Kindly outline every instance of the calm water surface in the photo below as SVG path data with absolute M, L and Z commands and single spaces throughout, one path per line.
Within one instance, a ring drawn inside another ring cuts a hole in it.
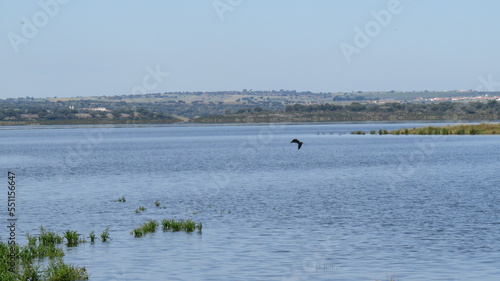
M 112 240 L 108 243 L 85 244 L 66 249 L 65 261 L 86 267 L 91 274 L 91 280 L 385 280 L 388 274 L 402 280 L 500 280 L 500 161 L 500 136 L 433 136 L 349 135 L 354 130 L 373 130 L 420 126 L 424 124 L 328 124 L 237 126 L 51 127 L 2 127 L 0 131 L 1 166 L 4 171 L 11 170 L 17 174 L 18 206 L 18 242 L 25 243 L 25 233 L 37 234 L 41 225 L 54 231 L 76 230 L 86 236 L 93 230 L 98 234 L 109 226 Z M 149 219 L 160 220 L 165 218 L 192 219 L 203 223 L 203 234 L 159 232 L 135 239 L 129 232 Z M 289 141 L 294 137 L 305 142 L 300 150 Z M 134 212 L 140 205 L 148 209 L 139 215 Z M 0 236 L 4 242 L 8 231 L 2 229 Z M 6 188 L 0 204 L 6 206 Z M 125 195 L 125 204 L 115 201 Z M 157 199 L 163 208 L 154 207 Z M 7 217 L 4 211 L 2 217 L 5 225 Z

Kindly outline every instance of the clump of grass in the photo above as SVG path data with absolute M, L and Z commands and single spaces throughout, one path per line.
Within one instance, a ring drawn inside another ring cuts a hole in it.
M 91 243 L 94 243 L 95 241 L 96 236 L 94 231 L 92 230 L 89 234 L 89 238 Z
M 197 229 L 200 233 L 202 228 L 202 223 L 200 223 L 196 224 L 195 222 L 190 219 L 177 221 L 173 219 L 168 220 L 164 219 L 161 223 L 164 231 L 168 231 L 170 230 L 175 232 L 176 231 L 180 231 L 182 230 L 188 232 L 192 232 Z
M 148 233 L 154 233 L 159 225 L 157 221 L 153 220 L 149 220 L 149 221 L 145 223 L 139 227 L 132 230 L 131 233 L 132 235 L 133 233 L 134 237 L 140 237 Z
M 52 245 L 61 244 L 63 241 L 63 237 L 60 236 L 54 232 L 44 230 L 46 229 L 42 227 L 40 227 L 40 235 L 38 238 L 41 245 L 48 246 Z
M 160 207 L 160 203 L 157 199 L 157 201 L 155 201 L 155 205 L 156 207 Z
M 196 227 L 196 223 L 193 221 L 189 219 L 184 222 L 184 228 L 186 232 L 192 232 L 194 231 Z
M 89 275 L 87 272 L 85 267 L 80 267 L 64 263 L 61 259 L 51 262 L 48 266 L 45 272 L 45 278 L 48 280 L 89 280 Z
M 35 236 L 31 236 L 28 232 L 26 235 L 28 242 L 28 246 L 36 246 L 36 245 L 38 238 Z
M 135 210 L 136 215 L 137 214 L 141 214 L 140 213 L 147 210 L 144 206 L 140 206 L 139 208 Z
M 364 135 L 365 135 L 366 132 L 364 131 L 358 130 L 356 131 L 352 131 L 351 134 Z
M 101 235 L 101 240 L 102 242 L 106 242 L 110 239 L 109 236 L 109 227 L 108 227 L 101 233 L 100 237 Z
M 117 202 L 126 202 L 126 200 L 124 196 L 123 196 L 119 198 L 118 198 Z
M 80 234 L 77 233 L 77 231 L 72 231 L 68 230 L 64 232 L 64 238 L 66 239 L 68 247 L 69 246 L 76 246 L 80 242 L 79 239 Z
M 64 255 L 63 249 L 55 246 L 62 243 L 64 238 L 69 241 L 75 241 L 75 233 L 78 241 L 78 234 L 74 231 L 66 231 L 64 237 L 60 236 L 41 227 L 39 236 L 26 235 L 28 241 L 27 245 L 21 246 L 17 244 L 13 245 L 8 245 L 0 241 L 0 280 L 10 281 L 25 280 L 65 280 L 69 281 L 78 280 L 87 280 L 88 276 L 85 267 L 81 267 L 65 264 L 62 259 Z M 13 272 L 8 271 L 11 267 L 11 262 L 15 264 Z M 49 257 L 50 262 L 45 263 L 42 260 Z M 46 265 L 45 269 L 40 267 Z

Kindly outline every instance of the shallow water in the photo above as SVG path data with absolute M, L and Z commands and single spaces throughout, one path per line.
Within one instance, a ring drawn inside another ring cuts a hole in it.
M 37 234 L 40 225 L 60 233 L 68 229 L 87 235 L 93 229 L 98 234 L 108 226 L 112 240 L 107 243 L 86 243 L 66 250 L 65 261 L 86 267 L 95 280 L 385 280 L 387 274 L 403 280 L 496 280 L 500 274 L 500 180 L 498 175 L 500 148 L 498 136 L 432 136 L 350 135 L 350 131 L 388 129 L 427 125 L 408 123 L 378 123 L 356 124 L 329 124 L 229 126 L 33 127 L 4 127 L 0 130 L 1 168 L 16 172 L 17 186 L 18 218 L 17 241 L 23 244 L 25 233 Z M 203 223 L 203 234 L 159 232 L 135 239 L 129 232 L 150 218 L 160 220 L 165 218 L 192 219 Z M 290 141 L 294 137 L 305 143 L 299 151 Z M 143 205 L 148 209 L 139 215 L 133 211 Z M 6 206 L 7 196 L 5 189 L 5 196 L 0 196 L 2 206 Z M 0 234 L 4 242 L 7 233 L 4 229 Z M 115 201 L 125 195 L 126 203 Z M 163 208 L 153 206 L 157 199 Z

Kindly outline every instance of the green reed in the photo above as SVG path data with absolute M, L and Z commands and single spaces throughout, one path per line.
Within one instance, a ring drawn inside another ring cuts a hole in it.
M 64 233 L 64 238 L 66 239 L 68 247 L 69 246 L 76 246 L 80 242 L 79 239 L 80 234 L 77 233 L 77 231 L 66 230 Z
M 60 236 L 54 232 L 44 230 L 46 229 L 42 227 L 40 227 L 40 235 L 38 238 L 41 245 L 46 245 L 44 246 L 60 244 L 63 242 L 63 237 Z
M 89 238 L 91 243 L 94 243 L 95 241 L 96 236 L 94 231 L 92 230 L 89 234 Z
M 153 220 L 149 220 L 149 221 L 144 223 L 144 224 L 139 227 L 132 230 L 131 233 L 132 235 L 133 233 L 134 237 L 140 237 L 148 233 L 154 233 L 159 225 L 157 221 Z
M 100 234 L 101 240 L 102 242 L 106 242 L 110 239 L 109 236 L 109 227 L 107 227 L 101 234 L 101 236 Z
M 197 223 L 191 220 L 192 219 L 183 220 L 179 220 L 177 221 L 173 219 L 168 220 L 164 219 L 161 223 L 164 231 L 175 231 L 173 232 L 180 231 L 192 232 L 197 229 L 200 233 L 202 228 L 202 223 L 195 224 Z

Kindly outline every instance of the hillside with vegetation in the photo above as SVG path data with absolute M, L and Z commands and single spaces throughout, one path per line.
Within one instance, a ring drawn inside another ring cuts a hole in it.
M 194 119 L 195 122 L 206 123 L 231 123 L 236 122 L 240 123 L 251 122 L 314 122 L 337 121 L 386 121 L 409 120 L 498 120 L 500 115 L 500 103 L 495 100 L 485 102 L 476 102 L 464 103 L 454 102 L 448 103 L 444 102 L 429 104 L 419 104 L 415 103 L 411 104 L 397 103 L 373 104 L 364 104 L 356 102 L 346 105 L 329 104 L 311 105 L 303 105 L 297 104 L 288 106 L 282 111 L 271 111 L 260 108 L 250 108 L 228 115 L 220 115 L 201 117 Z
M 315 93 L 280 90 L 276 91 L 244 91 L 202 92 L 179 92 L 136 95 L 53 98 L 16 98 L 0 99 L 0 125 L 47 124 L 161 123 L 194 122 L 206 123 L 267 122 L 368 121 L 407 120 L 498 120 L 500 92 L 481 93 L 472 91 L 462 92 L 387 92 Z

